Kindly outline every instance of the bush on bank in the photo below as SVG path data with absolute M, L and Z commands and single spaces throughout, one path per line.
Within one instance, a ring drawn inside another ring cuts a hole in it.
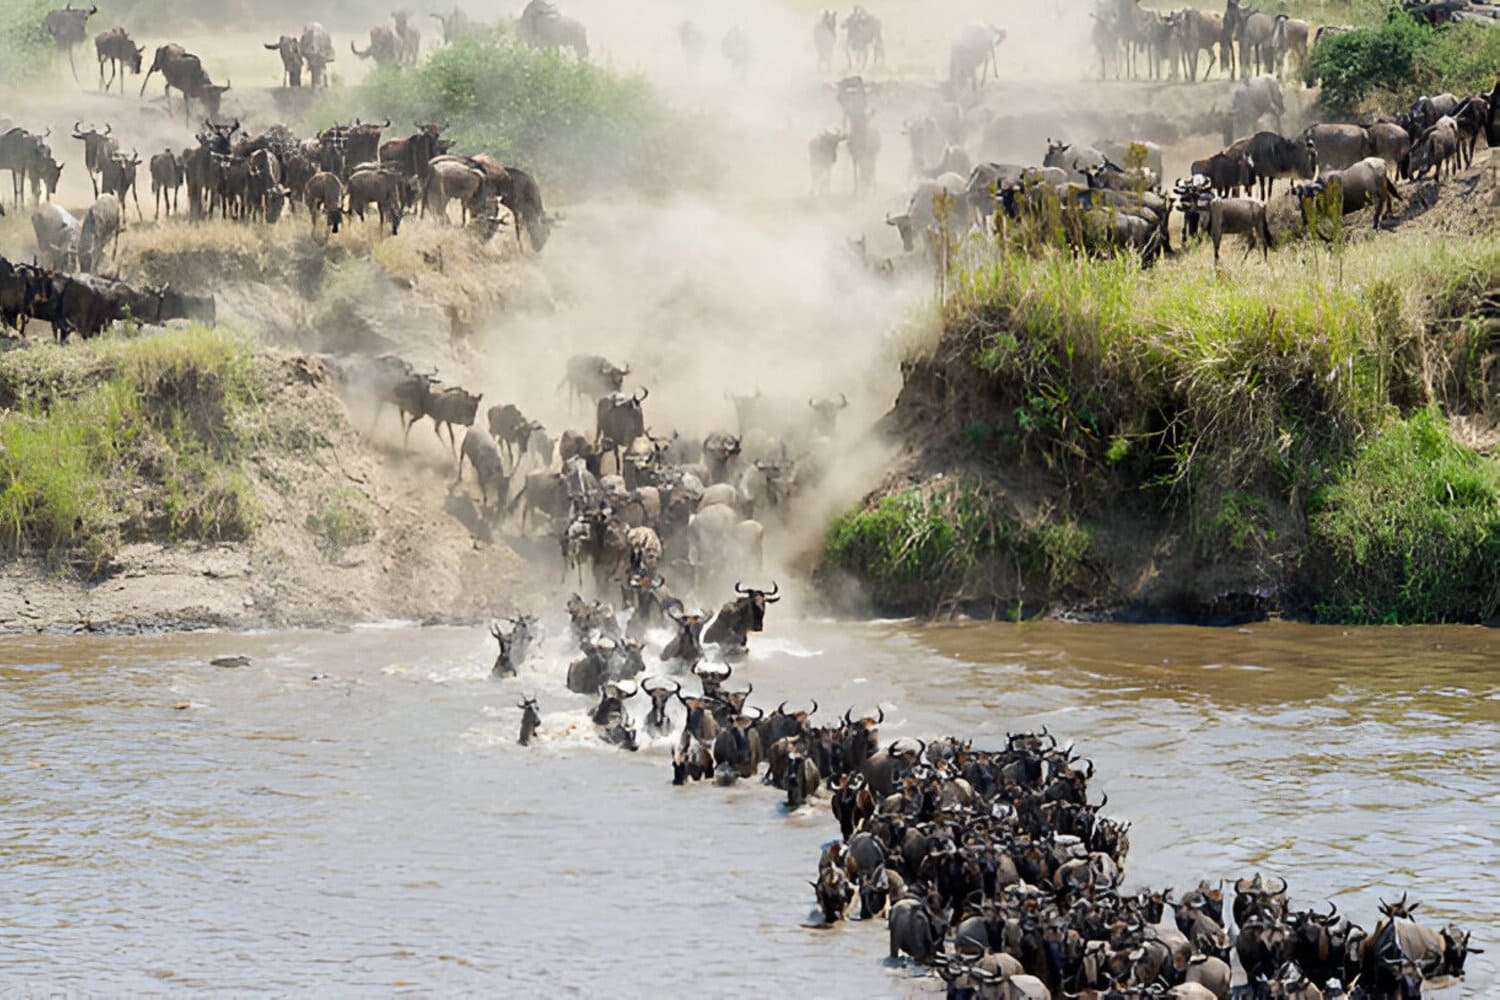
M 105 571 L 118 544 L 136 539 L 209 540 L 246 538 L 254 528 L 258 507 L 239 465 L 249 442 L 239 419 L 263 393 L 248 347 L 223 329 L 190 328 L 137 338 L 107 337 L 84 343 L 16 349 L 0 355 L 0 553 L 49 557 L 91 576 Z
M 1493 410 L 1500 346 L 1494 336 L 1495 290 L 1500 288 L 1500 239 L 1450 240 L 1436 235 L 1354 243 L 1335 256 L 1311 246 L 1284 249 L 1267 264 L 1215 270 L 1198 255 L 1163 261 L 1146 271 L 1132 257 L 1095 261 L 1052 250 L 1012 255 L 956 275 L 942 310 L 944 333 L 932 357 L 909 361 L 903 404 L 920 406 L 941 447 L 957 449 L 959 464 L 1035 470 L 1046 477 L 1061 514 L 1083 521 L 1124 504 L 1177 524 L 1203 563 L 1265 558 L 1289 584 L 1305 573 L 1320 617 L 1341 620 L 1468 620 L 1486 615 L 1484 576 L 1444 589 L 1412 577 L 1410 565 L 1397 560 L 1402 534 L 1377 544 L 1359 541 L 1360 524 L 1378 508 L 1382 517 L 1438 516 L 1433 461 L 1397 476 L 1386 452 L 1360 450 L 1392 421 L 1436 407 L 1469 414 Z M 869 582 L 877 597 L 919 585 L 926 568 L 937 566 L 944 590 L 963 578 L 975 541 L 960 508 L 939 510 L 898 493 L 843 518 L 829 534 L 824 560 Z M 1481 498 L 1424 550 L 1448 566 L 1478 566 L 1494 555 Z M 1442 483 L 1458 482 L 1451 470 L 1472 465 L 1462 497 L 1482 497 L 1496 464 L 1454 445 L 1440 419 L 1422 432 L 1443 439 Z
M 1325 37 L 1310 52 L 1311 73 L 1320 84 L 1319 99 L 1325 113 L 1335 118 L 1353 118 L 1368 101 L 1389 111 L 1406 110 L 1418 97 L 1447 91 L 1461 95 L 1493 89 L 1500 71 L 1500 31 L 1480 24 L 1426 25 L 1397 8 L 1392 8 L 1383 23 Z
M 47 0 L 0 0 L 0 84 L 13 85 L 30 81 L 51 73 L 57 52 L 52 42 L 43 29 L 43 22 L 48 12 L 56 5 Z M 84 47 L 80 45 L 79 54 L 84 53 Z M 93 55 L 90 47 L 87 54 Z
M 1484 622 L 1500 614 L 1500 464 L 1454 442 L 1442 417 L 1435 409 L 1420 411 L 1405 421 L 1394 421 L 1380 434 L 1362 445 L 1353 460 L 1339 471 L 1331 485 L 1315 494 L 1310 505 L 1310 542 L 1307 562 L 1315 574 L 1318 618 L 1344 622 Z
M 681 182 L 689 163 L 690 130 L 666 107 L 643 76 L 620 76 L 565 53 L 539 51 L 514 43 L 502 31 L 492 30 L 434 50 L 418 68 L 378 67 L 352 96 L 355 112 L 366 117 L 391 117 L 394 131 L 409 129 L 415 121 L 447 121 L 457 150 L 486 153 L 534 173 L 547 190 L 628 186 L 657 191 Z M 347 108 L 334 112 L 347 119 Z

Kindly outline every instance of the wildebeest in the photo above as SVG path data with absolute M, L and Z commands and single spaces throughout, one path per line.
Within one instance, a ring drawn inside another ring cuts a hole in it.
M 86 131 L 81 129 L 81 122 L 75 122 L 72 137 L 83 142 L 85 149 L 85 168 L 93 185 L 95 198 L 99 193 L 97 175 L 109 159 L 118 149 L 118 143 L 111 137 L 112 127 L 108 122 L 103 133 L 92 127 Z
M 177 213 L 178 194 L 184 180 L 184 167 L 177 155 L 168 147 L 150 158 L 149 165 L 153 194 L 155 201 L 155 218 L 160 219 L 162 206 L 166 204 L 169 216 Z
M 1356 124 L 1319 123 L 1311 126 L 1298 137 L 1303 141 L 1311 143 L 1317 154 L 1316 163 L 1321 170 L 1341 170 L 1375 153 L 1373 138 L 1366 129 Z
M 118 75 L 122 96 L 124 92 L 124 78 L 126 70 L 138 75 L 141 71 L 144 46 L 137 47 L 123 27 L 116 27 L 95 36 L 96 54 L 99 62 L 101 90 L 108 91 Z M 107 83 L 104 74 L 105 64 L 109 64 L 110 74 Z
M 408 12 L 399 10 L 392 13 L 398 47 L 398 62 L 406 66 L 415 66 L 419 59 L 421 47 L 421 33 L 410 21 Z
M 814 136 L 809 142 L 809 164 L 811 179 L 811 192 L 814 197 L 826 195 L 830 188 L 832 171 L 836 163 L 839 144 L 845 140 L 844 133 L 833 129 L 825 129 Z
M 217 115 L 222 94 L 230 88 L 230 84 L 215 85 L 203 68 L 199 57 L 186 51 L 180 44 L 168 43 L 157 48 L 152 65 L 145 75 L 140 92 L 143 96 L 152 74 L 160 71 L 165 79 L 164 96 L 170 113 L 170 89 L 178 89 L 184 96 L 184 122 L 189 121 L 191 100 L 196 99 L 203 105 L 205 116 L 211 119 Z
M 472 23 L 467 15 L 461 8 L 455 7 L 449 14 L 434 12 L 429 15 L 440 21 L 444 44 L 451 44 L 462 35 L 472 30 Z
M 424 192 L 424 216 L 428 210 L 436 212 L 445 224 L 451 221 L 446 213 L 449 200 L 459 199 L 461 204 L 461 224 L 466 224 L 470 217 L 479 218 L 485 213 L 487 200 L 490 194 L 487 175 L 483 170 L 459 158 L 444 156 L 432 161 Z
M 832 10 L 825 10 L 820 13 L 813 30 L 813 42 L 817 57 L 818 71 L 827 71 L 831 66 L 832 54 L 837 40 L 837 12 Z
M 375 204 L 378 211 L 378 219 L 382 226 L 389 221 L 392 236 L 397 234 L 404 210 L 403 192 L 406 180 L 398 171 L 383 169 L 367 164 L 351 172 L 347 186 L 348 211 L 364 220 L 368 204 Z
M 888 918 L 889 952 L 892 959 L 899 958 L 903 952 L 922 964 L 931 964 L 935 957 L 943 951 L 943 943 L 947 930 L 947 921 L 940 915 L 935 913 L 921 900 L 908 898 L 891 905 Z
M 81 225 L 78 249 L 79 268 L 84 274 L 95 270 L 99 264 L 106 244 L 110 245 L 109 253 L 112 259 L 116 252 L 124 213 L 119 201 L 113 194 L 102 194 L 89 208 Z
M 481 507 L 488 507 L 491 488 L 496 493 L 496 511 L 503 510 L 509 483 L 499 449 L 493 438 L 483 430 L 471 426 L 465 433 L 458 461 L 458 470 L 455 485 L 462 481 L 464 463 L 466 459 L 474 466 L 481 493 Z
M 335 51 L 328 33 L 318 21 L 306 26 L 299 40 L 299 49 L 309 71 L 309 85 L 314 88 L 328 86 L 327 65 L 335 60 Z
M 872 123 L 874 109 L 867 108 L 848 113 L 846 136 L 853 177 L 853 192 L 858 195 L 874 188 L 877 163 L 882 144 L 880 132 Z
M 1246 256 L 1257 243 L 1262 250 L 1263 259 L 1267 257 L 1271 241 L 1264 203 L 1250 198 L 1216 198 L 1209 205 L 1209 229 L 1214 249 L 1215 264 L 1219 262 L 1221 241 L 1225 235 L 1239 234 L 1248 237 Z
M 489 408 L 486 414 L 489 433 L 498 444 L 503 445 L 507 457 L 514 463 L 518 452 L 524 453 L 532 430 L 540 425 L 528 420 L 514 404 L 499 404 Z
M 1411 145 L 1410 134 L 1398 124 L 1391 122 L 1375 122 L 1366 129 L 1372 141 L 1374 155 L 1383 159 L 1390 168 L 1394 168 L 1399 178 L 1405 179 L 1409 172 L 1409 156 Z M 1499 136 L 1496 144 L 1500 144 Z
M 1444 115 L 1423 133 L 1413 147 L 1410 154 L 1410 173 L 1413 178 L 1420 179 L 1429 169 L 1433 170 L 1434 182 L 1440 186 L 1444 166 L 1448 166 L 1450 177 L 1458 170 L 1461 149 L 1459 133 L 1456 120 L 1450 116 Z
M 625 383 L 625 376 L 630 375 L 630 366 L 621 367 L 596 354 L 574 354 L 569 360 L 557 388 L 568 387 L 568 409 L 573 409 L 574 400 L 585 399 L 597 406 L 598 401 L 611 393 L 617 393 Z
M 41 207 L 32 217 L 33 230 L 38 246 L 39 256 L 43 266 L 56 270 L 66 271 L 75 269 L 78 244 L 82 223 L 56 203 L 50 203 Z
M 432 391 L 430 380 L 422 380 L 423 392 L 421 403 L 421 415 L 412 419 L 412 424 L 423 415 L 433 419 L 435 435 L 441 440 L 443 427 L 447 427 L 451 450 L 456 449 L 454 426 L 472 427 L 482 395 L 470 393 L 455 385 L 439 391 Z
M 666 613 L 677 627 L 673 637 L 664 647 L 660 655 L 661 661 L 669 663 L 681 663 L 690 668 L 694 667 L 704 656 L 701 636 L 708 619 L 707 613 L 691 614 L 668 609 Z
M 1305 136 L 1299 139 L 1288 139 L 1274 132 L 1264 131 L 1253 135 L 1245 151 L 1252 173 L 1258 182 L 1262 202 L 1270 198 L 1276 178 L 1291 178 L 1311 179 L 1317 175 L 1318 167 L 1317 151 L 1310 136 Z
M 63 9 L 56 9 L 48 12 L 43 21 L 43 30 L 58 48 L 66 52 L 74 79 L 78 80 L 73 54 L 75 48 L 85 40 L 87 19 L 98 11 L 97 6 L 91 4 L 89 8 L 72 8 L 70 0 Z
M 885 54 L 881 20 L 857 3 L 844 23 L 845 39 L 846 67 L 863 71 L 873 65 L 878 66 L 884 62 Z
M 642 404 L 649 394 L 649 390 L 644 387 L 634 394 L 615 392 L 598 400 L 596 408 L 596 432 L 593 445 L 602 452 L 612 449 L 618 469 L 621 445 L 628 445 L 645 432 Z
M 589 51 L 586 27 L 575 18 L 562 16 L 549 0 L 531 0 L 523 10 L 517 23 L 517 38 L 530 48 L 554 50 L 570 48 L 579 60 L 587 58 Z
M 1386 161 L 1378 157 L 1370 157 L 1344 170 L 1325 173 L 1311 184 L 1298 186 L 1296 192 L 1301 200 L 1305 218 L 1310 218 L 1314 199 L 1338 191 L 1343 215 L 1374 204 L 1373 228 L 1379 228 L 1381 219 L 1391 212 L 1394 200 L 1402 197 L 1386 172 Z
M 743 649 L 747 645 L 749 632 L 762 632 L 767 605 L 779 601 L 779 587 L 774 583 L 769 591 L 744 587 L 737 581 L 734 589 L 741 596 L 724 604 L 702 638 L 705 643 L 727 646 Z
M 810 398 L 808 404 L 814 414 L 817 433 L 823 436 L 832 436 L 836 429 L 836 425 L 839 414 L 849 405 L 846 395 L 841 392 L 837 400 L 830 398 Z
M 748 75 L 752 52 L 752 47 L 748 33 L 742 27 L 735 25 L 728 29 L 721 40 L 720 49 L 735 76 L 742 82 Z
M 416 131 L 409 136 L 385 141 L 379 146 L 378 155 L 380 167 L 397 170 L 406 178 L 414 182 L 416 186 L 406 189 L 405 202 L 408 208 L 415 205 L 415 198 L 429 173 L 431 160 L 440 155 L 440 135 L 446 124 L 433 123 L 416 123 Z
M 523 746 L 527 746 L 539 728 L 541 723 L 538 706 L 535 698 L 527 698 L 516 706 L 522 710 L 521 727 L 517 742 Z
M 311 217 L 313 236 L 318 234 L 321 222 L 325 223 L 331 233 L 338 233 L 342 221 L 343 185 L 338 176 L 327 171 L 319 171 L 307 183 L 302 195 Z
M 998 79 L 996 51 L 1007 36 L 1005 30 L 986 23 L 974 23 L 963 28 L 950 47 L 948 80 L 952 87 L 968 86 L 976 95 L 983 86 L 986 77 L 992 70 Z
M 128 193 L 134 202 L 139 220 L 143 220 L 137 193 L 137 173 L 141 160 L 133 149 L 129 155 L 117 152 L 103 162 L 100 177 L 100 191 L 104 194 L 112 194 L 118 197 L 122 205 Z
M 277 43 L 263 43 L 266 49 L 278 52 L 283 64 L 283 87 L 300 87 L 303 58 L 299 38 L 289 35 L 281 35 Z
M 967 178 L 955 173 L 946 173 L 931 181 L 924 181 L 918 186 L 910 198 L 905 212 L 896 216 L 887 215 L 886 222 L 896 228 L 900 236 L 904 250 L 911 252 L 918 249 L 917 238 L 939 238 L 940 214 L 938 204 L 940 196 L 946 196 L 948 205 L 941 222 L 948 235 L 967 222 L 967 213 L 958 211 L 960 204 L 966 205 Z
M 1279 84 L 1274 77 L 1261 75 L 1240 83 L 1232 95 L 1230 111 L 1225 121 L 1224 143 L 1230 145 L 1239 134 L 1257 131 L 1261 118 L 1269 114 L 1274 120 L 1274 128 L 1279 132 L 1285 108 L 1285 101 Z
M 518 248 L 523 250 L 522 228 L 530 239 L 534 252 L 541 252 L 550 237 L 551 229 L 562 221 L 562 215 L 547 212 L 544 207 L 539 186 L 531 175 L 518 167 L 502 165 L 487 155 L 479 154 L 470 158 L 473 164 L 483 171 L 488 179 L 490 191 L 515 217 Z
M 399 45 L 395 33 L 386 25 L 376 25 L 370 29 L 368 48 L 362 52 L 357 48 L 354 41 L 350 40 L 351 52 L 362 59 L 372 59 L 379 65 L 397 62 L 399 55 Z
M 1184 76 L 1190 81 L 1197 80 L 1200 52 L 1207 51 L 1208 61 L 1203 75 L 1206 79 L 1213 71 L 1215 60 L 1214 48 L 1223 33 L 1223 14 L 1192 8 L 1186 8 L 1177 26 L 1180 49 L 1180 56 L 1184 70 Z

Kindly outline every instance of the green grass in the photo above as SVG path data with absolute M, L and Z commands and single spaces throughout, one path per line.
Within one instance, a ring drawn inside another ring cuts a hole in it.
M 131 539 L 210 540 L 246 538 L 254 529 L 259 507 L 239 466 L 249 442 L 237 419 L 264 394 L 247 347 L 229 332 L 192 327 L 136 339 L 108 338 L 62 347 L 49 345 L 13 350 L 0 356 L 0 520 L 0 553 L 48 557 L 91 575 L 106 571 L 116 546 Z
M 546 189 L 582 190 L 628 186 L 661 192 L 679 184 L 692 172 L 685 160 L 694 131 L 670 111 L 643 76 L 623 76 L 565 53 L 535 51 L 512 42 L 505 32 L 486 31 L 432 52 L 418 68 L 376 67 L 364 85 L 347 94 L 333 94 L 317 117 L 322 120 L 388 116 L 404 129 L 413 121 L 446 121 L 457 151 L 487 153 L 531 172 Z
M 1088 536 L 1076 527 L 1126 506 L 1130 516 L 1180 526 L 1197 559 L 1288 566 L 1281 578 L 1295 588 L 1299 558 L 1318 616 L 1331 620 L 1468 621 L 1491 614 L 1492 522 L 1484 522 L 1494 464 L 1460 448 L 1430 411 L 1496 416 L 1492 373 L 1500 359 L 1500 238 L 1406 234 L 1347 243 L 1332 253 L 1310 242 L 1282 248 L 1267 265 L 1231 254 L 1217 272 L 1201 249 L 1143 269 L 1136 258 L 1090 259 L 1042 243 L 955 275 L 940 310 L 943 333 L 930 356 L 916 357 L 918 384 L 942 384 L 947 439 L 928 442 L 953 454 L 952 464 L 978 473 L 976 483 L 907 489 L 874 499 L 837 521 L 826 539 L 825 563 L 868 582 L 878 603 L 893 605 L 991 587 L 992 555 L 1009 553 L 1028 581 L 1044 581 L 1049 596 L 1065 591 L 1089 556 Z M 1009 477 L 1042 475 L 1059 515 L 1041 519 L 1060 531 L 1021 526 L 983 491 L 987 466 Z M 1393 466 L 1393 457 L 1417 432 L 1431 454 L 1415 470 Z M 1462 580 L 1440 588 L 1443 565 L 1459 566 Z M 1432 562 L 1432 572 L 1419 574 L 1411 557 Z M 1433 537 L 1418 545 L 1417 523 Z M 1369 441 L 1393 441 L 1371 452 Z
M 1319 101 L 1327 115 L 1337 118 L 1349 118 L 1364 110 L 1405 111 L 1419 96 L 1449 91 L 1462 96 L 1479 91 L 1490 92 L 1500 72 L 1500 31 L 1483 25 L 1465 24 L 1432 27 L 1420 23 L 1396 8 L 1386 18 L 1351 32 L 1326 37 L 1311 53 L 1311 68 L 1320 85 Z
M 1089 532 L 1070 520 L 1045 513 L 1029 520 L 1021 518 L 1004 499 L 975 481 L 946 479 L 892 493 L 837 518 L 826 536 L 822 569 L 852 573 L 869 585 L 876 603 L 883 607 L 932 611 L 944 603 L 1010 600 L 1033 594 L 1049 599 L 1063 595 L 1077 579 L 1092 541 Z
M 1364 446 L 1327 489 L 1317 493 L 1311 506 L 1308 576 L 1316 585 L 1318 618 L 1348 622 L 1484 622 L 1500 614 L 1500 463 L 1455 443 L 1438 411 L 1424 410 L 1403 421 L 1394 421 Z
M 372 539 L 375 533 L 374 522 L 368 510 L 368 502 L 362 494 L 350 488 L 339 488 L 324 498 L 318 510 L 308 515 L 306 527 L 320 540 L 321 546 L 329 559 L 336 561 L 347 549 Z

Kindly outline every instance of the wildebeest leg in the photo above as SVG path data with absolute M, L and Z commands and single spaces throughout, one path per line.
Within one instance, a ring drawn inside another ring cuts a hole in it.
M 132 184 L 130 189 L 132 198 L 134 202 L 138 217 L 138 222 L 143 222 L 143 215 L 139 203 L 136 185 Z M 122 213 L 122 226 L 123 224 L 123 211 Z

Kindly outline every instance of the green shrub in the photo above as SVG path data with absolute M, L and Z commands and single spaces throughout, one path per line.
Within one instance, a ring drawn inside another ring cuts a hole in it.
M 352 101 L 356 112 L 366 117 L 388 116 L 403 129 L 415 121 L 448 121 L 456 150 L 487 153 L 532 172 L 546 186 L 575 190 L 626 185 L 660 191 L 682 181 L 691 130 L 669 111 L 643 76 L 621 76 L 565 53 L 532 50 L 494 32 L 466 38 L 432 52 L 418 68 L 378 67 L 351 97 L 333 95 L 340 105 Z M 350 117 L 348 107 L 325 108 L 325 117 Z
M 1500 32 L 1480 24 L 1463 24 L 1434 27 L 1420 23 L 1399 9 L 1392 8 L 1384 24 L 1327 36 L 1315 46 L 1310 56 L 1312 73 L 1321 82 L 1320 101 L 1327 114 L 1344 118 L 1353 117 L 1367 98 L 1381 97 L 1403 111 L 1420 95 L 1450 91 L 1461 95 L 1493 87 L 1500 68 Z
M 49 73 L 55 65 L 58 50 L 43 29 L 43 22 L 49 10 L 58 5 L 46 0 L 0 0 L 0 84 L 12 85 L 41 77 Z M 32 127 L 38 127 L 40 123 L 32 123 Z
M 1327 490 L 1315 494 L 1310 507 L 1310 544 L 1305 558 L 1312 591 L 1321 597 L 1316 606 L 1319 620 L 1351 622 L 1469 622 L 1489 620 L 1500 612 L 1500 464 L 1456 443 L 1439 413 L 1429 409 L 1392 424 L 1362 447 Z

